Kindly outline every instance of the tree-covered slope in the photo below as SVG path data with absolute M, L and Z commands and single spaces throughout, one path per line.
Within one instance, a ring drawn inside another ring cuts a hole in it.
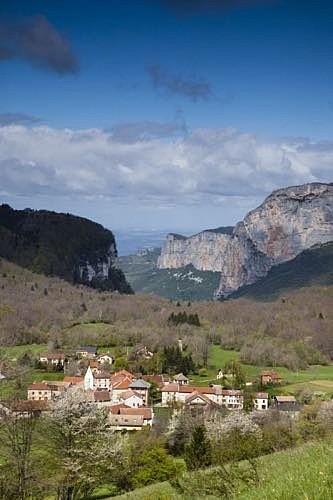
M 317 285 L 333 285 L 333 242 L 321 245 L 317 245 L 309 249 L 304 251 L 292 260 L 273 267 L 264 278 L 251 285 L 242 288 L 230 296 L 231 298 L 243 297 L 262 300 L 273 299 L 285 291 L 289 291 L 308 286 Z
M 192 301 L 193 300 L 209 300 L 213 298 L 214 292 L 218 286 L 220 273 L 206 271 L 199 271 L 190 265 L 177 269 L 157 269 L 157 260 L 160 253 L 160 249 L 146 250 L 136 255 L 119 257 L 116 264 L 122 269 L 125 274 L 126 278 L 135 292 L 154 294 L 171 299 Z
M 112 232 L 98 224 L 86 219 L 69 214 L 57 213 L 43 210 L 37 211 L 28 209 L 22 210 L 15 210 L 7 205 L 0 205 L 0 256 L 32 271 L 52 276 L 58 276 L 71 282 L 87 284 L 97 288 L 116 290 L 127 293 L 131 291 L 121 271 L 113 267 L 117 254 L 115 240 Z

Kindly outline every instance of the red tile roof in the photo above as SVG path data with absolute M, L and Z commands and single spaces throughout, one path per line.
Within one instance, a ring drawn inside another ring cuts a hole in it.
M 44 411 L 49 410 L 50 406 L 48 401 L 42 400 L 14 400 L 16 401 L 11 401 L 4 403 L 3 403 L 6 407 L 11 409 L 13 411 L 17 412 L 40 411 Z
M 162 388 L 162 392 L 168 392 L 191 393 L 195 391 L 197 391 L 202 394 L 216 394 L 217 390 L 213 387 L 198 387 L 194 386 L 182 385 L 174 383 L 170 383 L 172 384 L 167 384 Z
M 94 394 L 94 399 L 96 402 L 109 401 L 111 400 L 110 395 L 111 394 L 107 391 L 95 391 Z
M 112 376 L 111 378 L 112 388 L 115 390 L 124 390 L 128 389 L 129 385 L 132 383 L 132 379 L 128 378 L 129 377 L 123 378 L 119 378 L 115 380 Z
M 113 414 L 120 414 L 120 409 L 123 408 L 128 408 L 127 406 L 122 403 L 118 403 L 120 404 L 115 404 L 109 407 L 109 412 Z
M 142 396 L 138 393 L 137 392 L 130 389 L 121 394 L 121 396 L 123 399 L 127 399 L 133 396 L 137 396 L 138 397 L 142 400 Z
M 134 415 L 141 416 L 141 415 L 146 419 L 151 419 L 152 417 L 152 410 L 151 408 L 143 407 L 138 408 L 122 407 L 124 408 L 120 408 L 120 415 Z
M 144 375 L 143 378 L 145 381 L 152 382 L 156 383 L 159 387 L 160 388 L 162 388 L 168 380 L 162 375 Z
M 83 377 L 75 376 L 65 376 L 64 378 L 64 382 L 69 383 L 74 385 L 79 384 L 84 382 L 84 378 Z
M 33 383 L 28 386 L 28 390 L 45 391 L 49 391 L 51 390 L 51 386 L 46 383 Z
M 111 378 L 110 374 L 103 372 L 101 373 L 99 373 L 95 375 L 94 376 L 95 379 L 109 379 Z
M 116 377 L 120 376 L 123 377 L 129 377 L 133 379 L 135 378 L 133 374 L 126 370 L 122 370 L 118 372 L 115 372 L 113 376 Z

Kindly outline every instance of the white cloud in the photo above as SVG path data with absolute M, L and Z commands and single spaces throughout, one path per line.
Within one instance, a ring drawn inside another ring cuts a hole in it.
M 14 196 L 40 195 L 73 197 L 80 196 L 98 200 L 102 198 L 130 205 L 137 201 L 151 203 L 161 207 L 183 205 L 227 204 L 231 197 L 237 203 L 247 208 L 249 199 L 261 199 L 271 191 L 280 187 L 314 181 L 332 181 L 333 155 L 333 142 L 314 142 L 308 139 L 261 140 L 251 134 L 241 133 L 233 129 L 196 129 L 180 137 L 154 137 L 153 124 L 149 123 L 150 137 L 132 137 L 130 142 L 120 134 L 98 129 L 83 130 L 55 129 L 45 126 L 27 127 L 23 125 L 0 126 L 0 182 L 1 190 Z

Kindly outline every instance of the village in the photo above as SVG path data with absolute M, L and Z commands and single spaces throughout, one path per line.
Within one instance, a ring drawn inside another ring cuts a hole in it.
M 85 346 L 77 349 L 73 353 L 81 369 L 81 375 L 66 375 L 66 369 L 63 380 L 45 380 L 28 384 L 26 399 L 1 401 L 0 407 L 3 414 L 23 417 L 29 414 L 41 415 L 51 413 L 54 403 L 68 391 L 77 390 L 88 403 L 98 408 L 106 408 L 108 425 L 111 430 L 120 431 L 140 430 L 144 428 L 152 428 L 155 421 L 154 417 L 159 408 L 169 408 L 175 414 L 181 409 L 199 409 L 203 411 L 223 409 L 230 411 L 243 411 L 245 406 L 245 390 L 232 388 L 227 388 L 222 385 L 225 380 L 222 369 L 216 375 L 216 383 L 212 383 L 208 386 L 192 386 L 188 377 L 181 372 L 172 376 L 163 374 L 134 374 L 125 369 L 113 372 L 114 357 L 109 353 L 97 354 L 97 347 Z M 301 409 L 294 396 L 275 396 L 270 398 L 268 392 L 259 392 L 249 391 L 251 402 L 246 404 L 247 410 L 262 412 L 273 408 L 295 414 Z M 58 367 L 63 370 L 69 361 L 63 352 L 43 352 L 38 355 L 41 366 L 52 368 Z M 260 387 L 279 385 L 282 381 L 279 373 L 265 369 L 260 374 Z M 157 402 L 151 395 L 152 386 L 158 394 Z M 150 351 L 144 346 L 144 356 L 150 356 Z M 253 382 L 247 382 L 246 387 L 251 386 Z

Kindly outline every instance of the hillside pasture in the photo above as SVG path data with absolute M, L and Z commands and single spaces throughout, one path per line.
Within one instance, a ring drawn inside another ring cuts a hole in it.
M 311 392 L 316 392 L 333 393 L 333 365 L 317 365 L 311 366 L 305 370 L 293 371 L 281 366 L 270 367 L 268 366 L 258 366 L 242 364 L 248 382 L 253 382 L 258 379 L 262 370 L 271 370 L 279 372 L 282 378 L 282 384 L 275 391 L 288 394 L 294 394 L 300 390 L 308 390 Z M 224 367 L 226 362 L 233 360 L 240 360 L 239 352 L 232 350 L 222 349 L 220 346 L 214 345 L 210 347 L 208 362 L 207 375 L 203 377 L 196 375 L 190 377 L 190 382 L 197 385 L 205 385 L 213 383 L 220 383 L 216 377 L 219 369 Z

